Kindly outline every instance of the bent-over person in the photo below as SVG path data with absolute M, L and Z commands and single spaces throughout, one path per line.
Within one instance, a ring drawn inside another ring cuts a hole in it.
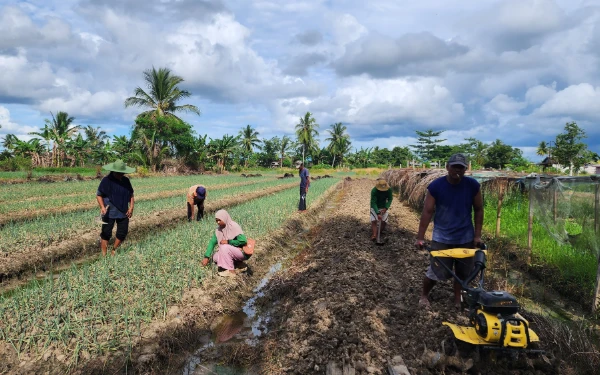
M 375 187 L 371 190 L 370 207 L 370 216 L 372 231 L 371 240 L 375 241 L 377 237 L 377 222 L 380 221 L 381 223 L 380 231 L 383 232 L 387 224 L 389 215 L 388 211 L 393 199 L 393 195 L 389 185 L 384 178 L 378 178 Z
M 206 188 L 202 185 L 198 184 L 190 187 L 187 194 L 187 215 L 188 221 L 191 221 L 194 215 L 194 206 L 197 206 L 197 212 L 196 221 L 200 221 L 204 215 L 204 203 L 207 193 Z

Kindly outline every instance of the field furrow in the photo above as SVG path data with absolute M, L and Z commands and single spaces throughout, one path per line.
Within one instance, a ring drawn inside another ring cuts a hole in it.
M 60 222 L 51 218 L 44 221 L 39 225 L 24 226 L 20 231 L 6 232 L 12 235 L 7 237 L 7 242 L 16 241 L 11 247 L 4 247 L 5 251 L 0 259 L 0 279 L 2 288 L 6 290 L 6 281 L 27 271 L 36 270 L 46 271 L 51 269 L 60 261 L 80 258 L 99 252 L 97 241 L 99 237 L 100 225 L 95 222 L 96 211 L 83 216 L 86 220 Z M 130 243 L 144 238 L 151 232 L 174 226 L 187 219 L 184 198 L 177 197 L 162 200 L 152 201 L 136 209 L 136 215 L 130 220 L 130 233 L 127 240 Z M 280 191 L 296 187 L 298 183 L 290 183 L 284 184 L 285 181 L 271 180 L 256 184 L 215 191 L 210 195 L 211 199 L 206 202 L 205 209 L 207 213 Z M 25 247 L 23 234 L 32 229 L 30 236 L 32 243 Z M 74 217 L 82 213 L 73 213 Z
M 69 269 L 55 279 L 51 277 L 30 287 L 13 292 L 10 297 L 0 296 L 0 345 L 12 348 L 9 359 L 18 362 L 18 358 L 42 358 L 59 361 L 69 367 L 93 357 L 118 350 L 129 350 L 140 338 L 143 326 L 154 320 L 162 320 L 166 315 L 168 306 L 181 300 L 184 291 L 202 281 L 207 270 L 198 266 L 207 243 L 215 228 L 214 220 L 203 220 L 178 226 L 170 230 L 157 233 L 140 242 L 127 244 L 115 257 L 106 257 L 97 262 Z M 283 190 L 276 193 L 266 190 L 259 192 L 264 197 L 246 202 L 249 198 L 243 196 L 231 198 L 241 204 L 228 208 L 231 215 L 242 227 L 248 236 L 259 239 L 281 226 L 297 209 L 298 191 L 284 185 L 273 189 Z M 337 179 L 315 181 L 311 186 L 309 206 L 336 183 Z
M 61 195 L 49 198 L 43 201 L 26 201 L 5 203 L 0 206 L 0 213 L 2 216 L 0 219 L 0 225 L 34 218 L 60 214 L 76 211 L 79 211 L 98 207 L 95 197 L 97 186 L 84 195 L 70 196 Z M 150 187 L 140 193 L 134 186 L 136 202 L 140 202 L 162 198 L 182 196 L 184 200 L 189 186 L 179 183 L 178 187 L 171 185 L 163 185 L 155 180 L 154 187 Z M 208 181 L 205 185 L 209 191 L 213 189 L 222 189 L 235 186 L 253 185 L 265 181 L 265 179 L 256 180 L 228 181 L 224 181 Z M 272 178 L 267 181 L 277 181 Z

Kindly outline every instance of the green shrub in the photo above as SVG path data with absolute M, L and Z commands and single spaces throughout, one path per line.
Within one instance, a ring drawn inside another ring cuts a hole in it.
M 5 171 L 24 171 L 32 169 L 32 162 L 30 158 L 26 158 L 19 156 L 15 156 L 15 157 L 7 159 L 0 161 L 0 170 Z

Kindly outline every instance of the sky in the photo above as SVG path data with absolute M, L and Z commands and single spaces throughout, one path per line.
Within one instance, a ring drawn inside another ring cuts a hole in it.
M 260 138 L 293 136 L 295 126 L 308 110 L 318 122 L 322 148 L 330 125 L 339 121 L 346 125 L 354 147 L 403 147 L 416 143 L 416 131 L 442 131 L 443 144 L 459 144 L 471 136 L 489 144 L 497 139 L 519 149 L 532 161 L 542 160 L 535 152 L 540 141 L 552 141 L 571 120 L 585 130 L 588 148 L 600 154 L 600 40 L 600 0 L 316 0 L 308 1 L 244 0 L 51 0 L 0 1 L 0 137 L 10 133 L 26 140 L 29 132 L 38 131 L 53 112 L 64 111 L 75 117 L 75 124 L 99 127 L 111 135 L 128 135 L 139 108 L 125 108 L 123 102 L 138 86 L 146 89 L 142 74 L 146 69 L 166 67 L 185 80 L 180 86 L 193 94 L 179 104 L 195 104 L 203 113 L 180 115 L 199 134 L 215 138 L 236 134 L 248 124 L 257 129 Z

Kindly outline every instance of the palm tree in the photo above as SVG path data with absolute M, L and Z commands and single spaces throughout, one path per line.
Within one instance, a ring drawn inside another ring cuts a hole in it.
M 79 125 L 71 126 L 75 118 L 69 115 L 65 112 L 59 111 L 56 116 L 51 112 L 52 120 L 45 119 L 45 126 L 50 128 L 52 135 L 53 144 L 52 159 L 52 164 L 58 167 L 62 166 L 62 155 L 64 152 L 65 144 L 66 140 L 70 138 L 79 131 L 80 127 Z
M 306 152 L 311 149 L 318 147 L 318 143 L 315 138 L 319 135 L 318 131 L 315 129 L 320 126 L 316 122 L 311 113 L 307 112 L 304 117 L 300 118 L 300 122 L 295 126 L 296 134 L 298 138 L 298 143 L 302 144 L 302 161 L 304 164 L 305 160 Z
M 52 129 L 48 126 L 47 122 L 41 132 L 31 132 L 27 134 L 34 135 L 39 137 L 44 140 L 46 147 L 46 151 L 42 160 L 42 166 L 48 166 L 52 163 L 49 159 L 51 155 L 50 149 L 50 145 L 53 138 L 53 134 Z
M 549 150 L 548 144 L 544 141 L 541 141 L 538 146 L 537 151 L 537 155 L 542 156 L 544 156 L 548 154 Z
M 157 71 L 154 67 L 143 72 L 147 86 L 148 92 L 138 86 L 134 91 L 134 96 L 127 98 L 124 103 L 125 107 L 135 106 L 151 108 L 139 115 L 152 117 L 161 116 L 171 116 L 179 118 L 173 114 L 176 112 L 191 112 L 200 115 L 200 111 L 196 106 L 188 104 L 181 105 L 177 105 L 177 102 L 184 98 L 191 96 L 190 92 L 179 89 L 178 85 L 185 80 L 179 76 L 172 74 L 169 68 L 159 68 Z
M 278 151 L 280 155 L 280 168 L 284 167 L 283 166 L 283 160 L 284 158 L 287 154 L 289 152 L 294 148 L 294 143 L 293 145 L 292 139 L 287 136 L 284 136 L 279 144 Z
M 211 140 L 209 144 L 209 154 L 208 156 L 216 160 L 217 166 L 219 173 L 222 173 L 225 168 L 228 159 L 235 153 L 239 146 L 239 136 L 235 137 L 231 135 L 225 134 L 222 139 Z
M 328 146 L 328 150 L 330 151 L 333 156 L 332 168 L 334 167 L 336 156 L 340 154 L 340 149 L 349 146 L 349 135 L 346 133 L 347 127 L 340 122 L 331 125 L 331 130 L 327 130 L 331 136 L 325 140 L 330 142 Z
M 243 149 L 247 156 L 245 159 L 245 166 L 247 168 L 248 158 L 252 153 L 253 147 L 259 147 L 260 141 L 258 138 L 259 133 L 253 128 L 249 124 L 239 132 L 239 136 L 241 139 L 241 145 Z

